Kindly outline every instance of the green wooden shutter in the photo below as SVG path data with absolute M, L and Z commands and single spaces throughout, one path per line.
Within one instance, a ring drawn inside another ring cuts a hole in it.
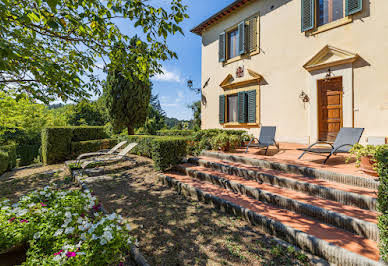
M 363 1 L 361 0 L 346 0 L 346 5 L 345 10 L 346 16 L 348 16 L 356 13 L 362 11 L 363 5 Z
M 301 31 L 304 32 L 314 28 L 315 20 L 315 0 L 301 0 Z
M 246 50 L 245 39 L 245 20 L 238 25 L 238 42 L 239 48 L 238 46 L 239 53 L 240 55 L 244 54 Z
M 247 93 L 245 92 L 239 92 L 238 95 L 238 122 L 241 123 L 247 123 L 247 112 L 248 108 L 247 103 Z
M 226 47 L 225 46 L 225 32 L 224 32 L 219 35 L 219 62 L 224 62 L 225 60 Z
M 255 17 L 253 18 L 251 18 L 248 22 L 247 33 L 245 37 L 247 45 L 246 44 L 248 53 L 249 52 L 254 51 L 257 49 L 257 42 L 258 38 L 257 34 L 257 18 Z
M 225 123 L 225 95 L 220 95 L 219 98 L 219 122 L 220 124 Z
M 247 97 L 247 119 L 248 123 L 256 123 L 256 90 L 252 90 L 247 92 L 246 91 Z

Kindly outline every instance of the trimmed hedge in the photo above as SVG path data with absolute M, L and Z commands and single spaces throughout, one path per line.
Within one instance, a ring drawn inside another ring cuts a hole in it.
M 17 158 L 20 159 L 19 166 L 26 166 L 34 163 L 35 159 L 40 156 L 40 149 L 41 145 L 39 144 L 35 145 L 18 145 L 16 148 Z
M 113 139 L 100 139 L 98 140 L 93 140 L 76 142 L 72 142 L 71 145 L 71 153 L 73 158 L 78 156 L 83 153 L 93 152 L 96 151 L 106 149 L 110 149 L 116 145 L 117 144 L 117 140 Z
M 122 137 L 130 143 L 135 142 L 139 144 L 131 151 L 131 153 L 150 158 L 152 158 L 154 162 L 154 167 L 156 170 L 163 171 L 178 164 L 182 161 L 186 155 L 187 144 L 188 138 L 186 137 L 160 136 L 142 135 L 133 135 L 129 136 L 124 136 Z
M 72 142 L 77 142 L 89 140 L 104 139 L 107 137 L 105 132 L 104 127 L 50 127 L 42 130 L 42 160 L 43 164 L 52 164 L 64 161 L 71 158 L 72 152 Z
M 6 146 L 0 146 L 0 152 L 2 152 L 7 153 L 8 157 L 8 161 L 7 170 L 10 170 L 16 167 L 17 154 L 16 153 L 16 145 L 8 145 Z
M 8 167 L 8 153 L 1 151 L 0 152 L 0 175 L 7 171 Z
M 191 130 L 159 130 L 158 132 L 157 130 L 157 135 L 160 136 L 191 136 L 193 135 L 195 131 Z
M 384 261 L 388 262 L 388 145 L 383 145 L 378 147 L 377 146 L 375 157 L 377 161 L 377 168 L 379 175 L 379 179 L 380 183 L 379 185 L 377 203 L 378 201 L 378 211 L 381 213 L 378 219 L 379 234 L 380 242 L 379 240 L 380 255 Z

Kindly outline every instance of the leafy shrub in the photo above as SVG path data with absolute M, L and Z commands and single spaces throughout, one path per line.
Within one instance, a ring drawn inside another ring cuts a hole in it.
M 42 130 L 42 160 L 44 164 L 52 164 L 64 161 L 71 158 L 72 147 L 71 143 L 90 140 L 103 139 L 107 136 L 104 127 L 50 127 Z
M 213 150 L 219 150 L 219 149 L 223 151 L 232 151 L 241 146 L 241 139 L 242 137 L 238 135 L 227 134 L 226 132 L 223 132 L 211 138 L 210 142 Z
M 129 252 L 130 246 L 134 239 L 129 232 L 130 228 L 120 215 L 113 213 L 109 215 L 103 214 L 96 198 L 88 191 L 82 192 L 78 190 L 55 190 L 47 187 L 43 190 L 33 192 L 21 198 L 17 203 L 12 206 L 8 200 L 0 202 L 0 253 L 6 252 L 9 248 L 29 242 L 29 246 L 25 265 L 116 265 L 122 261 Z
M 0 175 L 7 171 L 8 167 L 8 153 L 0 151 Z
M 372 161 L 373 163 L 375 162 L 375 158 L 374 157 L 378 146 L 370 145 L 363 146 L 363 145 L 356 143 L 358 144 L 353 145 L 349 152 L 350 154 L 355 156 L 356 158 L 356 164 L 359 168 L 361 160 L 361 158 L 362 156 L 372 157 Z M 348 162 L 351 157 L 348 157 L 347 160 Z
M 139 144 L 131 151 L 131 153 L 150 158 L 152 158 L 154 162 L 154 166 L 156 170 L 164 171 L 170 167 L 175 165 L 181 162 L 186 155 L 188 138 L 184 137 L 161 136 L 143 135 L 131 135 L 127 136 L 122 136 L 122 138 L 126 140 L 130 143 L 135 142 Z
M 376 166 L 379 174 L 379 180 L 380 182 L 378 192 L 378 200 L 377 198 L 379 212 L 381 213 L 378 219 L 378 225 L 380 233 L 379 235 L 380 239 L 379 245 L 380 249 L 380 254 L 383 259 L 388 263 L 388 145 L 383 145 L 376 147 L 375 156 L 377 162 Z
M 183 138 L 175 137 L 164 137 L 160 138 L 154 138 L 152 145 L 152 158 L 154 162 L 155 169 L 158 170 L 163 171 L 167 169 L 172 166 L 179 164 L 186 155 L 186 147 L 187 139 Z
M 20 158 L 19 166 L 25 166 L 34 163 L 35 159 L 39 157 L 40 155 L 40 144 L 36 144 L 38 145 L 17 145 L 16 149 L 17 157 L 19 160 Z
M 6 146 L 0 146 L 0 151 L 7 153 L 8 157 L 8 166 L 7 170 L 11 170 L 12 168 L 16 167 L 17 154 L 16 153 L 16 145 L 8 145 Z
M 191 136 L 195 133 L 194 132 L 193 130 L 159 130 L 158 132 L 157 130 L 157 135 L 160 136 Z
M 94 152 L 100 150 L 106 149 L 110 149 L 111 148 L 117 144 L 117 140 L 113 139 L 101 139 L 97 140 L 84 141 L 76 142 L 72 142 L 71 145 L 71 153 L 73 158 L 83 153 Z

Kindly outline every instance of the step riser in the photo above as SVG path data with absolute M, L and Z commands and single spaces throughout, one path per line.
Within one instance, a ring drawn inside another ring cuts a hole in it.
M 227 161 L 245 164 L 253 166 L 276 170 L 297 174 L 303 175 L 309 177 L 327 180 L 345 184 L 377 190 L 379 185 L 378 182 L 368 178 L 332 172 L 315 169 L 313 168 L 300 166 L 296 165 L 286 164 L 251 158 L 215 152 L 207 151 L 203 150 L 201 154 L 204 156 Z
M 321 186 L 310 183 L 293 180 L 294 179 L 280 177 L 268 174 L 227 165 L 199 159 L 191 158 L 188 162 L 204 167 L 227 174 L 234 175 L 245 178 L 251 179 L 268 184 L 293 190 L 302 192 L 307 194 L 342 203 L 342 204 L 349 205 L 368 210 L 376 211 L 376 199 L 366 196 Z
M 332 245 L 327 242 L 313 236 L 300 231 L 247 209 L 200 190 L 192 186 L 188 185 L 168 176 L 161 174 L 158 179 L 164 184 L 174 188 L 180 193 L 185 196 L 191 198 L 211 204 L 216 208 L 222 211 L 233 215 L 240 216 L 264 232 L 273 236 L 277 237 L 297 246 L 306 251 L 323 258 L 332 263 L 335 263 L 339 265 L 379 265 L 379 263 L 334 245 Z
M 178 166 L 178 170 L 194 178 L 210 182 L 214 184 L 230 190 L 236 193 L 239 193 L 271 205 L 289 210 L 315 219 L 327 224 L 329 224 L 361 236 L 367 238 L 377 241 L 379 232 L 376 224 L 364 221 L 335 212 L 326 210 L 322 208 L 301 202 L 275 194 L 255 188 L 247 186 L 216 176 L 180 166 Z

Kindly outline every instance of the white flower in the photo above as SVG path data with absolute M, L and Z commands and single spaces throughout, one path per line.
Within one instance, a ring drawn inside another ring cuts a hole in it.
M 71 213 L 67 211 L 65 214 L 65 218 L 66 217 L 71 219 L 72 215 Z
M 131 226 L 128 224 L 126 224 L 126 228 L 129 232 L 131 230 Z
M 123 229 L 118 225 L 117 224 L 116 229 L 119 231 Z
M 77 255 L 85 255 L 85 252 L 77 252 Z
M 116 214 L 114 213 L 113 213 L 107 217 L 107 219 L 112 221 L 113 220 L 116 218 Z
M 99 213 L 94 213 L 94 216 L 97 217 L 99 216 Z
M 128 238 L 127 243 L 127 244 L 131 245 L 132 243 L 132 242 L 131 238 Z
M 104 239 L 101 239 L 100 241 L 100 245 L 104 245 L 108 242 Z
M 40 191 L 39 194 L 41 195 L 45 195 L 47 193 L 43 191 Z
M 59 229 L 55 232 L 54 236 L 58 236 L 62 234 L 63 233 L 63 229 Z
M 65 244 L 63 247 L 64 250 L 74 250 L 75 248 L 75 246 L 73 245 Z
M 75 246 L 78 248 L 80 248 L 82 244 L 82 241 L 81 241 Z
M 45 186 L 44 189 L 46 192 L 49 188 L 50 190 L 50 186 Z
M 84 233 L 82 233 L 80 237 L 81 239 L 81 240 L 85 241 L 86 239 L 86 234 Z
M 78 224 L 82 224 L 83 220 L 82 217 L 79 217 L 77 221 Z
M 56 261 L 57 261 L 61 260 L 61 256 L 54 256 L 53 260 Z
M 19 216 L 23 216 L 28 213 L 28 210 L 24 209 L 23 209 L 19 211 L 18 211 L 17 215 Z
M 17 203 L 11 205 L 13 206 L 11 207 L 15 208 L 19 206 L 19 204 Z
M 36 205 L 33 203 L 31 203 L 27 205 L 30 209 L 31 208 Z
M 71 234 L 74 230 L 76 228 L 72 227 L 69 227 L 65 229 L 65 234 Z
M 91 239 L 93 240 L 97 240 L 99 238 L 94 234 L 93 233 Z
M 33 238 L 35 239 L 39 239 L 41 235 L 41 234 L 42 233 L 38 232 L 34 234 Z
M 109 231 L 105 231 L 103 235 L 103 236 L 108 242 L 112 240 L 114 238 L 111 232 Z

